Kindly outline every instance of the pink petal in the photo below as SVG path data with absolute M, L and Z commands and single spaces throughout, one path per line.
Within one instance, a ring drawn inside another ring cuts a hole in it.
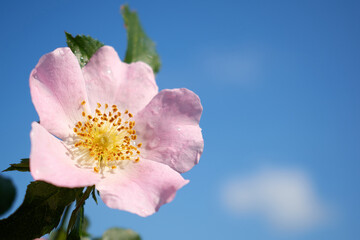
M 153 71 L 146 63 L 138 62 L 129 64 L 121 62 L 120 58 L 114 49 L 108 46 L 104 46 L 97 51 L 90 60 L 88 64 L 83 68 L 83 72 L 90 103 L 91 109 L 95 110 L 97 102 L 102 104 L 107 103 L 111 105 L 116 104 L 121 111 L 127 109 L 134 114 L 143 108 L 158 92 L 158 88 L 155 82 Z
M 114 208 L 131 212 L 144 217 L 157 212 L 160 206 L 173 200 L 178 189 L 179 189 L 190 181 L 183 179 L 181 175 L 169 167 L 163 164 L 151 161 L 142 158 L 139 163 L 130 163 L 122 169 L 120 169 L 113 174 L 109 174 L 96 185 L 96 189 L 100 191 L 100 195 L 105 204 L 111 208 Z
M 30 167 L 31 174 L 35 180 L 41 180 L 60 187 L 67 187 L 71 188 L 78 187 L 91 186 L 97 183 L 100 179 L 101 175 L 96 173 L 91 169 L 80 168 L 75 165 L 75 160 L 71 160 L 71 155 L 62 142 L 53 136 L 42 126 L 35 122 L 32 125 L 32 130 L 30 134 L 31 140 Z
M 35 68 L 31 73 L 30 78 L 30 87 L 32 100 L 39 115 L 41 125 L 45 127 L 49 132 L 63 139 L 67 137 L 74 125 L 77 119 L 81 119 L 81 115 L 82 109 L 80 104 L 83 100 L 87 100 L 85 86 L 80 66 L 76 58 L 69 48 L 58 48 L 52 52 L 43 56 Z
M 185 89 L 175 89 L 173 90 L 164 90 L 154 97 L 150 103 L 135 118 L 136 123 L 135 127 L 139 141 L 144 145 L 141 149 L 143 157 L 166 164 L 181 173 L 189 170 L 198 162 L 204 146 L 201 130 L 199 126 L 200 117 L 202 112 L 202 108 L 200 100 L 196 94 L 189 90 Z

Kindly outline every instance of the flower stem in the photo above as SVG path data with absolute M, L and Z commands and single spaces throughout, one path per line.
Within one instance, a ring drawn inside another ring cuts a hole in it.
M 71 204 L 67 205 L 69 206 L 66 206 L 64 211 L 63 216 L 60 223 L 59 228 L 56 230 L 55 235 L 53 239 L 56 240 L 60 239 L 61 233 L 63 231 L 65 231 L 65 229 L 64 225 L 70 210 Z
M 84 204 L 87 198 L 88 199 L 90 195 L 90 194 L 93 190 L 96 187 L 94 186 L 90 186 L 92 187 L 87 187 L 87 188 L 83 194 L 82 194 L 81 198 L 76 200 L 76 206 L 72 213 L 68 224 L 67 230 L 66 232 L 68 236 L 73 227 L 76 221 L 78 214 L 78 213 L 80 209 Z

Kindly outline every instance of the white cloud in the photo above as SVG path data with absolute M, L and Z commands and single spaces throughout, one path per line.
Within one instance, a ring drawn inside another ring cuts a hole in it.
M 206 53 L 202 54 L 201 60 L 205 74 L 212 80 L 218 83 L 226 82 L 245 85 L 243 84 L 252 84 L 258 81 L 261 76 L 262 68 L 262 60 L 261 53 L 251 48 L 244 50 L 235 50 L 223 49 L 215 51 L 206 51 Z
M 300 231 L 315 227 L 325 222 L 329 216 L 326 208 L 317 195 L 310 180 L 306 174 L 299 170 L 271 169 L 266 169 L 245 178 L 235 178 L 227 182 L 224 187 L 222 196 L 227 208 L 233 213 L 240 216 L 247 214 L 256 214 L 264 218 L 270 225 L 278 230 L 291 231 Z

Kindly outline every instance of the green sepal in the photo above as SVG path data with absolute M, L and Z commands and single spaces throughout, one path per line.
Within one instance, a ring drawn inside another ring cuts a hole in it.
M 74 189 L 57 187 L 45 182 L 40 181 L 30 182 L 27 188 L 25 198 L 21 206 L 11 215 L 7 219 L 0 220 L 1 239 L 20 239 L 24 240 L 38 238 L 50 232 L 58 225 L 65 208 L 68 205 L 75 200 L 77 196 L 81 193 L 82 189 Z
M 150 65 L 155 73 L 159 72 L 161 65 L 160 57 L 156 51 L 155 44 L 146 34 L 143 29 L 141 25 L 140 21 L 136 12 L 130 10 L 129 6 L 124 4 L 121 8 L 121 14 L 122 14 L 127 32 L 127 49 L 124 61 L 128 63 L 139 61 L 145 62 Z
M 97 205 L 98 203 L 96 195 L 96 192 L 94 191 L 96 191 L 95 187 L 91 193 L 93 198 L 96 203 Z
M 4 172 L 11 171 L 15 171 L 28 172 L 30 171 L 29 164 L 29 159 L 27 158 L 23 159 L 22 158 L 20 163 L 13 164 L 10 164 L 10 167 L 2 171 Z
M 100 47 L 104 46 L 104 44 L 97 40 L 92 38 L 93 37 L 82 35 L 78 35 L 74 37 L 69 33 L 65 32 L 67 45 L 72 51 L 77 58 L 81 67 L 81 68 L 85 66 L 93 55 Z

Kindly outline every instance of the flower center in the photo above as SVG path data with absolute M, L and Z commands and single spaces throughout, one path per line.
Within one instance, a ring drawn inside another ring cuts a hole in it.
M 105 103 L 103 109 L 101 104 L 97 102 L 97 107 L 95 110 L 95 116 L 87 114 L 85 110 L 82 113 L 83 121 L 77 122 L 73 130 L 77 137 L 74 143 L 81 157 L 80 160 L 85 161 L 89 164 L 94 165 L 94 171 L 98 172 L 104 168 L 115 169 L 126 161 L 138 162 L 140 159 L 140 151 L 141 143 L 136 143 L 137 136 L 134 127 L 136 122 L 132 120 L 133 115 L 126 109 L 122 114 L 115 105 L 110 106 Z M 80 105 L 86 105 L 85 100 Z

